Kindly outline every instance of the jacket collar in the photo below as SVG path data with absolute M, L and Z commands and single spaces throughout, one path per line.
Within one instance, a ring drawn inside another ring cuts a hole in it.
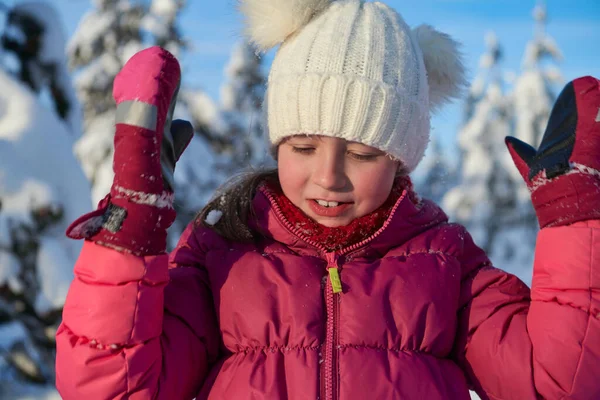
M 414 192 L 409 188 L 404 189 L 394 205 L 390 214 L 381 228 L 368 238 L 359 243 L 335 252 L 339 255 L 350 255 L 354 258 L 377 258 L 383 256 L 391 249 L 399 246 L 428 229 L 434 226 L 447 221 L 447 217 L 443 211 L 431 201 L 418 199 Z M 328 252 L 318 243 L 313 242 L 298 230 L 286 219 L 277 202 L 275 195 L 266 184 L 261 184 L 258 189 L 253 202 L 255 219 L 252 223 L 254 228 L 264 236 L 272 239 L 285 245 L 296 253 L 324 258 Z

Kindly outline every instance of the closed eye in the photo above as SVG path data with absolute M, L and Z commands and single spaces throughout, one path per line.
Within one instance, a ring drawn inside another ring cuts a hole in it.
M 358 161 L 373 161 L 379 157 L 379 154 L 365 154 L 350 152 L 348 152 L 348 155 Z
M 303 154 L 310 154 L 314 152 L 315 148 L 313 147 L 304 147 L 292 146 L 292 151 L 296 153 Z

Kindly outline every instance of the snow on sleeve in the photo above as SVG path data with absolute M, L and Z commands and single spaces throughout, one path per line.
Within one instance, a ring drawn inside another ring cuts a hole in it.
M 206 223 L 213 226 L 218 223 L 218 222 L 221 218 L 223 214 L 223 212 L 219 210 L 211 210 L 208 214 L 205 220 Z

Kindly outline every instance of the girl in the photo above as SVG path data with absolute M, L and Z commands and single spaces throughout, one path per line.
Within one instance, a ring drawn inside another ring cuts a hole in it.
M 170 120 L 180 76 L 177 61 L 163 49 L 151 48 L 133 56 L 115 80 L 114 95 L 117 105 L 113 187 L 96 211 L 74 222 L 67 235 L 86 239 L 65 306 L 63 323 L 57 334 L 57 387 L 65 399 L 468 399 L 470 387 L 484 399 L 600 399 L 600 215 L 600 81 L 588 76 L 569 83 L 557 100 L 540 151 L 509 137 L 508 147 L 530 190 L 540 223 L 532 291 L 515 277 L 493 267 L 462 226 L 451 224 L 436 205 L 415 195 L 408 176 L 421 160 L 429 138 L 430 112 L 456 93 L 463 83 L 463 70 L 455 41 L 425 25 L 411 31 L 399 15 L 385 5 L 354 0 L 245 0 L 240 4 L 248 23 L 248 33 L 261 51 L 281 43 L 270 72 L 266 101 L 268 135 L 278 164 L 278 171 L 243 177 L 230 184 L 191 224 L 170 256 L 165 255 L 166 230 L 174 219 L 172 174 L 175 163 L 192 135 L 189 124 Z

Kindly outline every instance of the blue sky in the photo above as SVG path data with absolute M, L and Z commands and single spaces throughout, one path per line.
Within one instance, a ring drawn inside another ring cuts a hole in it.
M 410 26 L 427 23 L 449 34 L 462 43 L 467 65 L 472 75 L 476 72 L 479 57 L 484 50 L 484 36 L 486 32 L 493 30 L 506 50 L 504 66 L 518 73 L 522 54 L 526 43 L 533 35 L 532 11 L 536 0 L 387 0 L 387 4 L 399 11 Z M 206 90 L 214 97 L 218 96 L 219 87 L 223 79 L 223 68 L 227 61 L 231 47 L 240 37 L 241 23 L 234 6 L 235 0 L 189 0 L 181 21 L 183 31 L 193 44 L 193 50 L 183 57 L 184 78 L 188 83 Z M 600 0 L 546 0 L 549 18 L 547 32 L 555 39 L 565 58 L 559 66 L 566 80 L 570 80 L 578 76 L 589 74 L 600 77 Z M 82 15 L 92 7 L 92 0 L 50 0 L 58 7 L 65 23 L 68 35 L 74 32 Z M 460 121 L 460 103 L 458 102 L 445 108 L 433 121 L 434 130 L 445 142 L 453 136 Z M 17 1 L 6 1 L 9 5 Z

